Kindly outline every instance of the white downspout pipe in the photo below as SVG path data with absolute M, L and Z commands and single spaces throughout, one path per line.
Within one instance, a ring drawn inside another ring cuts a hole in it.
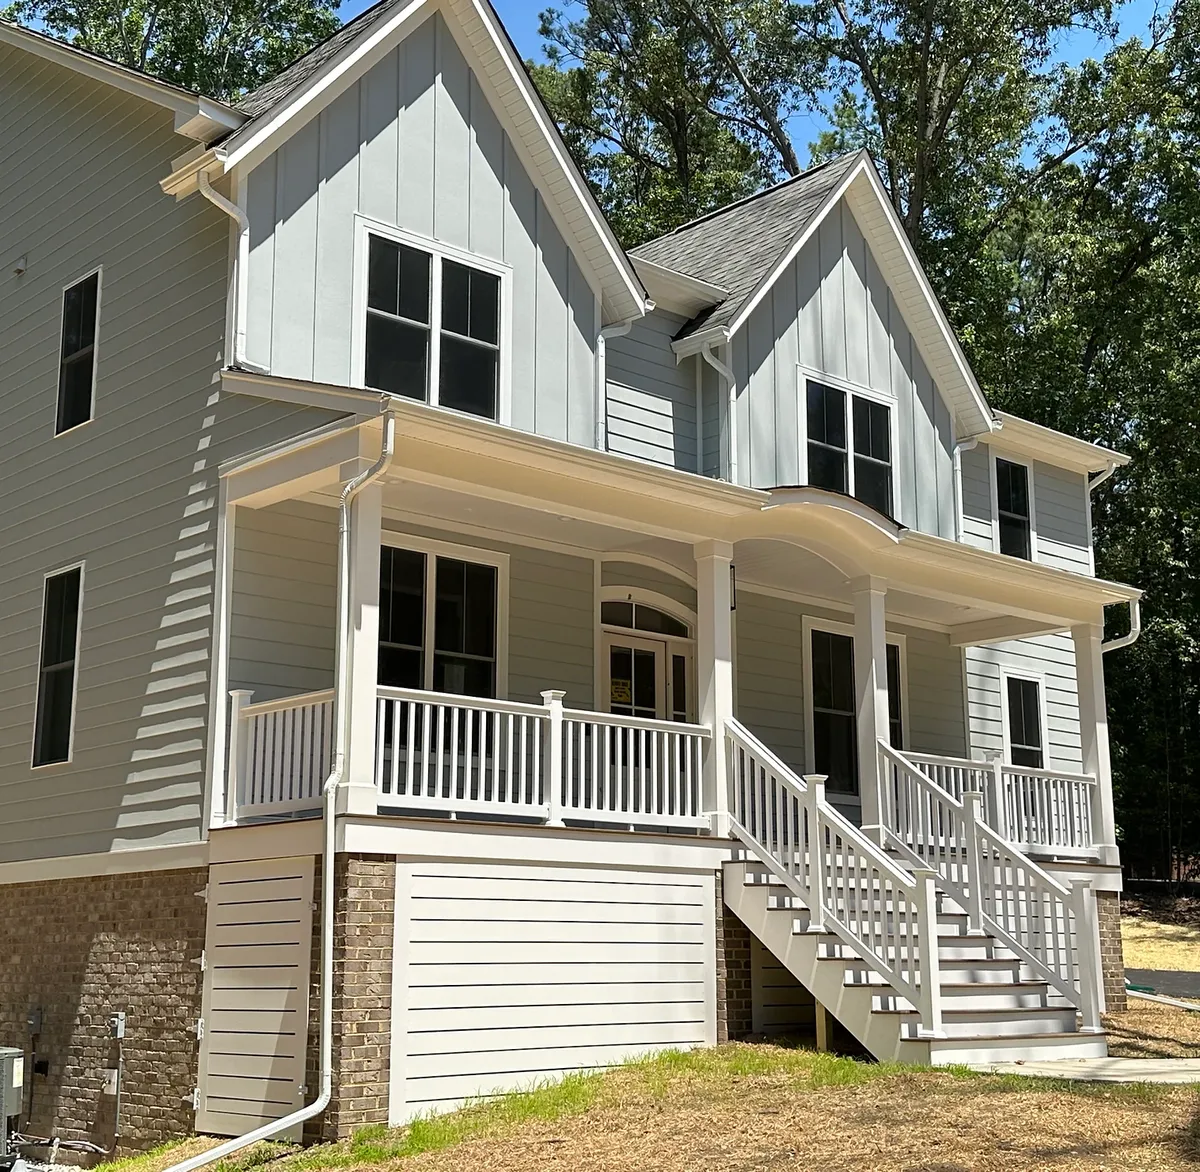
M 707 363 L 725 380 L 728 403 L 728 424 L 727 431 L 729 448 L 728 459 L 728 481 L 733 484 L 738 484 L 737 434 L 736 423 L 736 385 L 733 372 L 729 365 L 715 356 L 711 343 L 704 346 L 700 352 Z
M 1127 634 L 1102 643 L 1100 649 L 1102 654 L 1129 646 L 1137 640 L 1141 632 L 1140 599 L 1135 599 L 1129 601 L 1130 613 L 1130 629 Z
M 268 369 L 252 362 L 246 356 L 247 329 L 246 320 L 250 223 L 247 213 L 237 204 L 212 188 L 207 171 L 202 170 L 197 173 L 198 190 L 208 201 L 236 221 L 238 228 L 238 238 L 236 258 L 236 281 L 234 294 L 233 321 L 234 342 L 231 366 L 262 374 L 270 373 Z
M 395 448 L 395 416 L 389 409 L 384 416 L 384 434 L 381 455 L 372 466 L 349 481 L 341 493 L 339 508 L 339 554 L 334 711 L 335 751 L 332 768 L 323 785 L 323 843 L 320 918 L 322 935 L 319 997 L 321 1014 L 319 1052 L 320 1089 L 316 1099 L 298 1110 L 168 1168 L 165 1172 L 194 1172 L 321 1114 L 330 1102 L 332 1089 L 334 864 L 336 849 L 336 795 L 344 771 L 349 722 L 345 700 L 348 672 L 347 647 L 350 612 L 348 579 L 351 549 L 350 506 L 355 496 L 368 484 L 382 475 L 390 464 Z
M 955 513 L 955 541 L 961 543 L 963 539 L 964 523 L 963 509 L 964 511 L 962 473 L 962 453 L 977 448 L 980 438 L 977 436 L 956 444 L 953 450 L 953 478 Z
M 629 319 L 600 329 L 597 339 L 596 352 L 595 446 L 598 451 L 607 451 L 607 339 L 628 335 L 635 319 Z M 654 302 L 647 302 L 647 312 L 653 310 Z

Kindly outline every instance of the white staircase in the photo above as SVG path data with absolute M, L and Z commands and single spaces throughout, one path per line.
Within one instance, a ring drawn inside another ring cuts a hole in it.
M 883 848 L 826 802 L 820 779 L 801 779 L 735 720 L 726 729 L 733 829 L 742 846 L 737 859 L 725 866 L 725 903 L 833 1017 L 878 1058 L 935 1064 L 1106 1056 L 1099 1014 L 1099 967 L 1094 928 L 1083 893 L 1064 888 L 979 820 L 978 803 L 968 794 L 963 802 L 946 793 L 898 753 L 880 745 Z

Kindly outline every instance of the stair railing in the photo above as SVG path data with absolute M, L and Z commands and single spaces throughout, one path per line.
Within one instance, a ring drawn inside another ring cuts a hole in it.
M 878 745 L 881 814 L 887 845 L 910 864 L 935 871 L 941 885 L 967 912 L 969 931 L 989 933 L 1021 959 L 1034 973 L 1082 1013 L 1084 1031 L 1100 1031 L 1099 989 L 1100 969 L 1094 907 L 1085 883 L 1064 886 L 989 825 L 982 813 L 982 794 L 975 790 L 964 790 L 961 802 L 900 753 L 881 740 Z
M 936 876 L 922 867 L 910 875 L 825 800 L 824 777 L 802 779 L 736 720 L 726 723 L 731 821 L 734 834 L 810 911 L 810 931 L 832 932 L 919 1012 L 919 1037 L 944 1037 L 939 973 Z

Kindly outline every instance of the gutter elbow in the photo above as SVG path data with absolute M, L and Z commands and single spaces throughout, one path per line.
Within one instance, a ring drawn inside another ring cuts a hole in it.
M 1129 601 L 1130 613 L 1130 629 L 1127 634 L 1101 644 L 1100 650 L 1102 654 L 1129 646 L 1136 642 L 1141 633 L 1140 598 L 1134 598 Z

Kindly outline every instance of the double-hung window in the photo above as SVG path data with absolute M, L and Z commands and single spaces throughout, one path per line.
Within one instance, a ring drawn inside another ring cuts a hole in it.
M 371 232 L 368 236 L 368 257 L 364 382 L 372 388 L 491 419 L 498 419 L 501 365 L 501 276 Z
M 995 463 L 998 545 L 1000 553 L 1028 560 L 1032 557 L 1031 524 L 1032 515 L 1029 488 L 1029 471 L 1026 465 L 996 457 Z
M 498 657 L 499 575 L 497 566 L 387 545 L 381 550 L 380 617 L 378 681 L 385 686 L 421 689 L 483 697 L 496 697 L 498 682 Z
M 889 517 L 893 511 L 893 487 L 890 407 L 870 397 L 853 394 L 813 380 L 807 380 L 807 443 L 808 483 L 814 486 L 849 494 Z
M 1009 675 L 1005 681 L 1006 691 L 1008 734 L 1010 760 L 1013 765 L 1037 769 L 1044 768 L 1044 754 L 1039 681 Z
M 68 761 L 71 756 L 83 567 L 77 566 L 45 578 L 33 758 L 34 767 Z
M 63 294 L 58 391 L 55 431 L 57 435 L 92 419 L 95 376 L 95 359 L 101 272 L 97 270 L 66 288 Z

